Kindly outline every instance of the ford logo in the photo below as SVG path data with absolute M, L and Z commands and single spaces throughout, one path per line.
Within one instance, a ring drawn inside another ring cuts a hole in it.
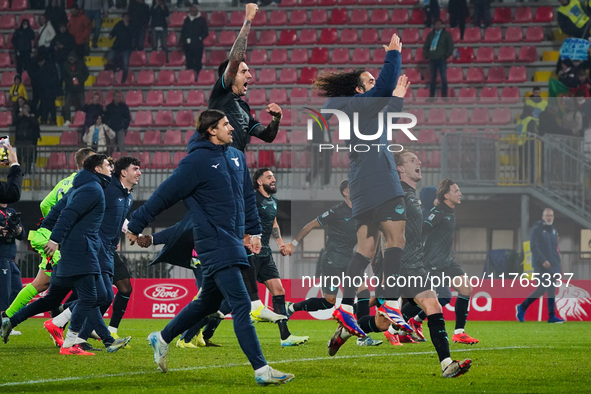
M 150 299 L 158 301 L 170 301 L 182 299 L 184 297 L 188 294 L 188 290 L 182 286 L 174 284 L 158 284 L 147 287 L 144 291 L 145 296 Z

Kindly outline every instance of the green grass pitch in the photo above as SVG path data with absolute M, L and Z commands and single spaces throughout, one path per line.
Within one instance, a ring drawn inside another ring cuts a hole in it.
M 234 336 L 231 320 L 227 320 L 221 324 L 214 338 L 222 348 L 179 349 L 172 343 L 167 359 L 169 371 L 165 374 L 156 370 L 151 349 L 145 340 L 149 332 L 162 329 L 168 321 L 123 319 L 119 335 L 132 335 L 131 347 L 112 354 L 98 351 L 95 357 L 61 356 L 42 326 L 43 319 L 31 319 L 17 327 L 23 336 L 11 336 L 8 344 L 0 344 L 0 392 L 57 392 L 104 391 L 129 393 L 142 392 L 256 392 L 275 390 L 303 393 L 391 392 L 520 392 L 524 393 L 589 391 L 591 386 L 591 322 L 569 322 L 559 325 L 542 322 L 469 322 L 467 332 L 481 342 L 472 346 L 451 343 L 452 359 L 470 358 L 474 361 L 469 374 L 453 379 L 442 378 L 436 353 L 430 342 L 393 347 L 386 341 L 379 347 L 359 347 L 352 338 L 343 346 L 335 357 L 328 357 L 326 345 L 337 324 L 332 321 L 290 321 L 290 330 L 298 335 L 310 335 L 310 343 L 299 347 L 281 348 L 277 328 L 268 322 L 255 325 L 265 356 L 270 364 L 278 370 L 294 373 L 297 378 L 282 387 L 259 388 L 255 383 L 253 373 Z M 373 339 L 385 339 L 381 334 L 371 333 Z M 454 328 L 450 321 L 447 326 L 449 334 Z M 100 346 L 100 342 L 90 341 L 95 346 Z

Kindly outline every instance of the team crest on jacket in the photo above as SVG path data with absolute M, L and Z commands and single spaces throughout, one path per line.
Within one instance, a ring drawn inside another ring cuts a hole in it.
M 237 167 L 241 166 L 240 165 L 239 162 L 239 158 L 230 158 L 233 160 Z

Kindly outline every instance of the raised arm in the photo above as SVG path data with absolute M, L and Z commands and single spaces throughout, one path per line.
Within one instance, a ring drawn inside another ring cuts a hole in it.
M 239 65 L 245 58 L 248 36 L 252 22 L 258 10 L 258 6 L 253 3 L 248 3 L 246 6 L 246 14 L 244 23 L 231 49 L 229 56 L 229 63 L 224 73 L 223 80 L 225 86 L 231 86 L 238 71 Z
M 285 245 L 286 254 L 291 255 L 294 251 L 298 244 L 314 229 L 322 227 L 317 218 L 315 218 L 304 226 L 299 232 L 291 243 Z

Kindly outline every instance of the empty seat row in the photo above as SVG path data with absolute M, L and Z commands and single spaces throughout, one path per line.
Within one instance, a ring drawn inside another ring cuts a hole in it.
M 183 127 L 192 127 L 195 123 L 195 118 L 192 110 L 181 110 L 176 113 L 176 118 L 171 110 L 158 110 L 154 116 L 150 110 L 141 110 L 131 114 L 133 119 L 132 118 L 131 127 L 144 127 L 157 126 L 166 127 L 170 126 Z M 82 111 L 77 111 L 74 116 L 73 120 L 69 127 L 83 127 L 86 114 Z
M 213 86 L 217 79 L 214 70 L 202 70 L 199 75 L 199 79 L 195 81 L 195 74 L 193 70 L 180 70 L 177 75 L 174 70 L 163 69 L 159 72 L 157 78 L 153 70 L 141 70 L 136 74 L 131 70 L 125 82 L 120 81 L 122 77 L 120 71 L 116 74 L 110 70 L 101 70 L 98 74 L 94 86 L 104 87 L 117 86 L 177 86 L 206 85 Z
M 474 48 L 470 47 L 461 47 L 456 49 L 456 53 L 452 62 L 459 63 L 473 63 L 512 62 L 517 62 L 526 63 L 538 61 L 539 59 L 537 52 L 537 48 L 534 46 L 523 46 L 518 49 L 513 46 L 502 46 L 496 52 L 494 47 L 479 47 L 475 55 Z
M 112 155 L 115 160 L 122 156 L 134 156 L 140 160 L 142 168 L 153 169 L 173 169 L 177 167 L 179 163 L 187 154 L 185 151 L 178 151 L 173 153 L 169 151 L 143 152 L 134 151 L 129 153 L 125 152 L 116 152 Z M 47 162 L 46 169 L 51 170 L 76 169 L 75 151 L 69 154 L 62 152 L 51 152 Z
M 12 0 L 12 3 L 8 0 L 0 0 L 0 11 L 23 11 L 29 9 L 29 4 L 28 0 Z
M 447 82 L 452 84 L 459 83 L 503 83 L 505 82 L 520 83 L 527 81 L 527 72 L 525 66 L 512 66 L 507 74 L 505 67 L 490 67 L 485 77 L 485 69 L 480 67 L 469 67 L 464 76 L 464 70 L 459 67 L 449 67 L 447 70 Z M 424 79 L 420 69 L 414 68 L 406 68 L 404 72 L 412 83 L 423 83 L 429 81 L 429 75 L 426 71 Z M 440 79 L 438 75 L 438 80 Z
M 191 130 L 184 132 L 177 129 L 169 129 L 163 133 L 159 130 L 147 130 L 142 138 L 140 131 L 134 130 L 127 131 L 124 144 L 128 146 L 150 145 L 161 146 L 161 145 L 172 146 L 186 145 L 194 132 Z M 74 130 L 67 130 L 62 132 L 59 145 L 66 146 L 79 145 L 78 138 L 78 132 Z

